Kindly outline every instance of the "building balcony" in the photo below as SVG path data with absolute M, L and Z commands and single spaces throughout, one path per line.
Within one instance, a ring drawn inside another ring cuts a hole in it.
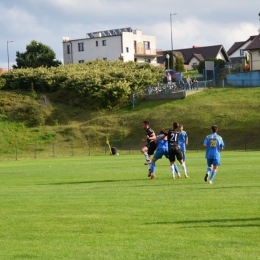
M 135 51 L 134 56 L 137 57 L 155 57 L 160 56 L 157 54 L 157 50 L 155 48 L 153 49 L 137 48 L 136 48 L 135 47 Z

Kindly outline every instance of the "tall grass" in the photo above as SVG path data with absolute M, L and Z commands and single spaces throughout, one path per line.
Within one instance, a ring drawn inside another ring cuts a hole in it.
M 203 138 L 208 134 L 211 125 L 216 123 L 219 127 L 219 132 L 228 143 L 227 149 L 234 150 L 243 150 L 245 146 L 245 138 L 249 144 L 249 148 L 259 150 L 260 146 L 258 135 L 260 130 L 259 126 L 260 116 L 259 112 L 260 88 L 211 88 L 189 96 L 182 100 L 169 100 L 145 101 L 134 108 L 128 107 L 113 110 L 87 111 L 83 110 L 78 107 L 63 106 L 59 104 L 52 104 L 54 111 L 48 125 L 35 128 L 29 128 L 23 123 L 0 121 L 1 141 L 4 145 L 2 153 L 0 148 L 0 158 L 4 156 L 15 149 L 15 145 L 17 144 L 21 152 L 26 152 L 29 146 L 36 146 L 58 144 L 65 150 L 73 144 L 74 148 L 83 149 L 88 149 L 89 142 L 92 147 L 102 147 L 106 139 L 116 141 L 124 150 L 128 150 L 129 142 L 136 149 L 141 145 L 139 141 L 143 138 L 144 133 L 141 128 L 141 124 L 144 119 L 150 121 L 152 127 L 157 133 L 162 129 L 169 129 L 173 121 L 177 121 L 184 125 L 184 129 L 189 133 L 190 140 L 195 139 L 190 144 L 190 149 L 197 150 L 198 145 L 194 143 Z
M 190 178 L 171 179 L 168 160 L 164 159 L 157 161 L 157 179 L 151 180 L 147 177 L 147 167 L 143 165 L 144 159 L 142 155 L 106 156 L 43 159 L 1 163 L 0 198 L 1 211 L 0 220 L 1 231 L 0 238 L 0 259 L 168 259 L 260 259 L 260 208 L 259 199 L 260 195 L 259 152 L 231 152 L 223 151 L 222 156 L 222 164 L 212 186 L 203 182 L 206 169 L 204 153 L 187 153 L 187 167 Z

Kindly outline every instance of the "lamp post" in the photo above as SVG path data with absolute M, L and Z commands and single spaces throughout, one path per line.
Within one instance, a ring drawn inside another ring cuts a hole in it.
M 173 50 L 173 45 L 172 30 L 172 15 L 177 15 L 177 13 L 172 13 L 174 14 L 170 13 L 170 18 L 171 32 L 171 43 L 172 57 L 172 69 L 174 69 L 174 65 Z
M 7 51 L 8 65 L 8 73 L 9 71 L 9 53 L 8 44 L 14 41 L 7 41 Z
M 169 61 L 170 55 L 168 54 L 167 53 L 166 57 L 168 61 L 168 71 L 169 69 Z

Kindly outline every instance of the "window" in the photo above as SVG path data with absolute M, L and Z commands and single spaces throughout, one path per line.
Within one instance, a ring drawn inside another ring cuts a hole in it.
M 67 54 L 71 54 L 71 46 L 69 45 L 67 45 Z
M 242 49 L 240 49 L 240 56 L 244 56 L 244 50 Z
M 151 61 L 150 59 L 146 58 L 143 60 L 148 63 L 152 62 Z
M 106 46 L 106 40 L 102 40 L 102 45 L 105 46 Z
M 104 61 L 108 60 L 106 59 L 108 58 L 103 58 Z
M 78 51 L 84 51 L 84 43 L 78 43 Z
M 129 47 L 126 47 L 126 51 L 128 54 L 129 50 Z
M 98 46 L 98 41 L 96 41 L 96 46 Z
M 144 41 L 143 44 L 145 50 L 149 50 L 150 48 L 150 42 L 146 41 Z
M 84 60 L 79 60 L 79 63 L 84 63 Z
M 134 62 L 137 62 L 137 58 L 134 58 Z

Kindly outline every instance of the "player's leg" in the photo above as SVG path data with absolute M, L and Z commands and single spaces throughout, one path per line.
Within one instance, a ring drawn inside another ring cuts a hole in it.
M 186 162 L 186 152 L 184 151 L 182 151 L 183 161 Z
M 175 151 L 177 159 L 180 163 L 181 165 L 182 170 L 185 176 L 185 178 L 189 178 L 189 175 L 188 177 L 186 166 L 182 158 L 182 154 L 181 150 L 176 150 L 178 151 Z
M 157 160 L 158 159 L 154 157 L 152 160 L 151 165 L 150 178 L 152 179 L 156 177 L 155 173 L 156 169 L 156 164 L 155 163 Z
M 175 162 L 174 167 L 175 173 L 176 173 L 178 178 L 182 178 L 181 177 L 177 164 Z
M 215 177 L 217 173 L 218 167 L 220 164 L 220 160 L 218 159 L 214 159 L 213 166 L 213 168 L 211 176 L 209 180 L 209 184 L 212 184 L 213 180 Z
M 148 177 L 152 177 L 151 172 L 152 174 L 150 159 L 150 155 L 151 157 L 154 153 L 156 149 L 157 148 L 155 143 L 153 142 L 152 141 L 149 145 L 147 153 L 148 153 L 149 159 L 149 163 L 147 164 L 148 166 Z M 154 175 L 153 179 L 155 177 Z
M 145 157 L 146 161 L 146 162 L 150 162 L 150 159 L 148 153 L 148 148 L 149 147 L 146 146 L 142 147 L 140 151 L 141 151 L 141 154 L 142 152 Z
M 174 180 L 175 178 L 175 167 L 174 169 L 175 165 L 174 167 L 175 163 L 175 156 L 172 150 L 170 150 L 169 153 L 170 169 L 171 175 Z
M 208 177 L 211 175 L 212 167 L 213 169 L 212 160 L 211 159 L 207 159 L 207 163 L 208 167 L 207 166 L 206 174 L 204 178 L 204 181 L 207 182 L 208 181 Z

